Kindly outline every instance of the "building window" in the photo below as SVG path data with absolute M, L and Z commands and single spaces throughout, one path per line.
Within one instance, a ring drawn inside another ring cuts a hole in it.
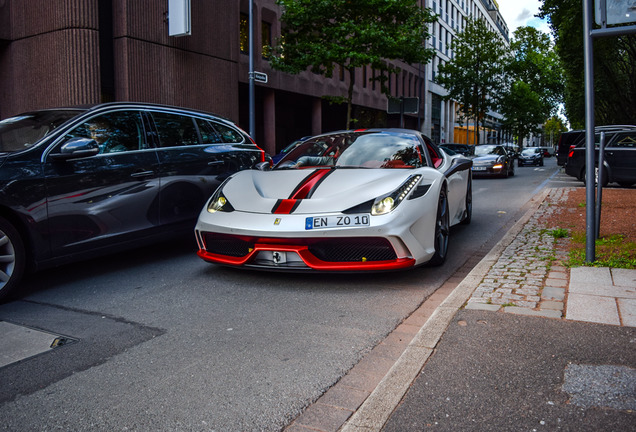
M 367 83 L 368 79 L 367 74 L 367 66 L 363 66 L 362 69 L 362 80 L 363 88 L 367 88 Z
M 272 44 L 271 35 L 271 24 L 266 22 L 262 22 L 261 29 L 262 56 L 265 60 L 270 58 L 270 49 Z
M 245 54 L 249 54 L 249 15 L 240 13 L 240 38 L 239 42 L 240 48 L 240 52 Z

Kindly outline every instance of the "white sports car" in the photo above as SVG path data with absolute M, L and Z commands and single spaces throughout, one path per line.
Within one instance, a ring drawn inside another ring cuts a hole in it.
M 438 148 L 426 137 L 417 131 L 401 129 L 367 129 L 331 133 L 312 137 L 286 155 L 272 170 L 265 162 L 256 170 L 241 171 L 228 178 L 216 191 L 200 214 L 195 232 L 199 248 L 198 255 L 206 261 L 225 265 L 275 270 L 372 271 L 403 269 L 426 263 L 441 265 L 446 258 L 450 225 L 471 222 L 472 194 L 471 161 L 459 155 L 452 156 Z

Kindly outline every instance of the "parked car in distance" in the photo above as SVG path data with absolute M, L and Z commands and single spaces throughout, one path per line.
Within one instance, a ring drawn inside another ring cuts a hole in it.
M 543 154 L 544 158 L 548 158 L 553 156 L 555 154 L 555 150 L 551 147 L 541 146 L 543 147 L 540 147 Z
M 514 160 L 505 149 L 502 145 L 488 145 L 479 145 L 475 147 L 475 156 L 473 159 L 473 176 L 498 176 L 506 178 L 515 174 L 514 167 Z
M 604 168 L 601 182 L 602 186 L 615 182 L 622 186 L 630 186 L 636 183 L 636 126 L 621 126 L 610 129 L 605 128 L 606 136 L 604 155 Z M 586 143 L 584 141 L 570 150 L 565 167 L 566 174 L 586 182 Z M 599 160 L 600 133 L 598 127 L 595 136 L 595 150 L 596 154 L 595 161 Z M 598 177 L 598 164 L 595 168 L 595 177 Z
M 202 207 L 217 187 L 230 175 L 265 160 L 264 153 L 247 134 L 230 121 L 201 111 L 141 103 L 108 103 L 90 107 L 49 109 L 25 113 L 0 121 L 0 261 L 0 301 L 16 289 L 24 270 L 35 270 L 85 259 L 177 235 L 190 235 Z
M 574 148 L 580 145 L 584 145 L 586 137 L 586 130 L 574 130 L 562 133 L 558 143 L 556 152 L 557 162 L 558 166 L 564 166 L 567 162 L 570 151 Z M 608 139 L 615 133 L 634 126 L 624 125 L 604 125 L 595 127 L 595 133 L 606 132 L 606 139 Z
M 527 147 L 522 150 L 520 155 L 518 159 L 518 166 L 520 167 L 526 165 L 544 166 L 544 154 L 542 148 L 538 147 Z
M 574 130 L 572 131 L 563 132 L 560 137 L 557 145 L 556 154 L 557 165 L 564 166 L 567 161 L 569 151 L 583 140 L 585 139 L 585 130 Z
M 470 157 L 470 156 L 474 155 L 475 146 L 470 144 L 445 143 L 440 146 L 451 150 L 457 153 L 466 156 Z

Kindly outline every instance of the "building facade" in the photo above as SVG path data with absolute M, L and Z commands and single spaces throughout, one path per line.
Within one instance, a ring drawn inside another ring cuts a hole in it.
M 34 109 L 127 100 L 167 104 L 206 110 L 229 118 L 248 130 L 249 120 L 249 46 L 247 42 L 249 15 L 249 0 L 191 0 L 191 30 L 189 36 L 175 37 L 169 35 L 169 0 L 0 0 L 0 119 Z M 327 78 L 308 72 L 292 75 L 274 70 L 269 65 L 267 46 L 274 44 L 280 33 L 280 9 L 274 0 L 253 0 L 254 70 L 267 74 L 267 83 L 255 82 L 255 141 L 272 155 L 299 137 L 345 128 L 346 106 L 330 104 L 323 96 L 341 96 L 347 93 L 348 78 L 343 72 Z M 431 8 L 440 18 L 429 28 L 432 36 L 429 42 L 437 51 L 432 63 L 425 65 L 409 65 L 396 62 L 402 71 L 389 77 L 388 84 L 392 97 L 420 98 L 419 114 L 406 114 L 403 119 L 405 127 L 419 129 L 439 143 L 470 141 L 470 125 L 457 123 L 457 104 L 443 100 L 444 89 L 435 84 L 435 75 L 440 63 L 453 59 L 451 42 L 470 16 L 483 18 L 507 40 L 508 32 L 493 0 L 420 0 L 420 6 Z M 359 120 L 355 127 L 400 126 L 400 115 L 387 113 L 387 98 L 370 78 L 376 73 L 369 67 L 356 71 L 353 117 Z M 497 114 L 492 112 L 492 128 L 483 142 L 497 140 Z

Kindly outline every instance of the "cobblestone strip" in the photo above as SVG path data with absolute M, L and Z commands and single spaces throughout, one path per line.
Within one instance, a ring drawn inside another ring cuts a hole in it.
M 565 258 L 562 252 L 555 247 L 555 239 L 550 229 L 541 223 L 541 219 L 549 215 L 557 209 L 553 204 L 566 199 L 570 189 L 566 188 L 553 189 L 526 224 L 520 233 L 504 251 L 475 290 L 465 308 L 496 311 L 501 310 L 510 313 L 558 318 L 563 315 L 566 290 L 568 283 L 568 269 L 553 264 Z

